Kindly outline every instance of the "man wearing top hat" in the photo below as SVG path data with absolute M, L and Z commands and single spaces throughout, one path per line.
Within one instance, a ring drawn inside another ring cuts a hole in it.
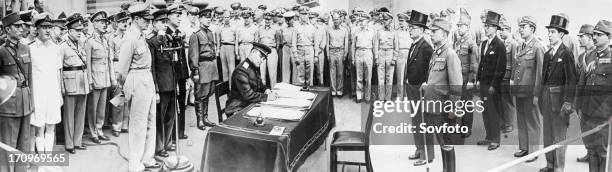
M 541 117 L 536 109 L 537 105 L 533 102 L 534 96 L 538 93 L 536 88 L 540 86 L 542 79 L 543 64 L 545 48 L 535 36 L 535 32 L 537 27 L 535 18 L 532 16 L 524 16 L 519 18 L 518 31 L 524 41 L 517 48 L 517 52 L 511 76 L 511 81 L 513 81 L 512 88 L 513 95 L 516 100 L 516 117 L 519 140 L 519 152 L 514 153 L 514 157 L 522 157 L 539 150 L 540 140 Z M 526 162 L 531 162 L 538 158 L 536 157 Z
M 119 53 L 118 76 L 119 85 L 122 89 L 125 95 L 126 100 L 125 105 L 129 112 L 129 130 L 130 134 L 128 139 L 129 151 L 128 161 L 129 171 L 142 171 L 146 168 L 158 168 L 162 166 L 153 159 L 155 152 L 156 105 L 159 101 L 159 95 L 155 86 L 152 71 L 152 61 L 151 52 L 146 42 L 143 30 L 149 27 L 150 22 L 154 18 L 150 15 L 147 4 L 137 4 L 130 7 L 129 9 L 132 20 L 132 24 L 125 34 L 125 39 L 120 48 Z
M 461 70 L 461 61 L 453 49 L 451 44 L 448 39 L 448 36 L 451 32 L 451 23 L 445 19 L 440 18 L 434 20 L 431 27 L 432 33 L 431 38 L 435 48 L 432 58 L 429 62 L 427 81 L 420 87 L 423 91 L 423 96 L 426 101 L 451 101 L 455 102 L 460 100 L 463 82 Z M 433 134 L 435 134 L 438 142 L 443 146 L 450 143 L 447 134 L 443 133 L 425 133 L 425 143 L 427 147 L 427 156 L 428 160 L 421 154 L 420 160 L 413 163 L 416 167 L 427 163 L 431 163 L 434 158 Z M 440 126 L 448 118 L 453 118 L 464 115 L 451 112 L 445 113 L 435 107 L 430 109 L 425 109 L 425 113 L 423 117 L 425 126 Z M 414 135 L 422 138 L 424 135 Z M 443 159 L 449 158 L 444 156 L 447 154 L 443 154 Z
M 208 111 L 209 97 L 213 94 L 215 81 L 219 80 L 216 58 L 216 53 L 214 36 L 212 32 L 209 28 L 212 18 L 212 9 L 205 9 L 200 12 L 200 30 L 193 34 L 189 40 L 189 62 L 192 72 L 191 72 L 193 81 L 195 85 L 195 108 L 197 120 L 197 127 L 201 130 L 205 130 L 206 127 L 211 127 L 217 125 L 208 119 Z
M 168 49 L 175 49 L 172 51 L 176 81 L 178 85 L 178 104 L 179 108 L 178 121 L 179 123 L 177 127 L 179 130 L 179 139 L 185 139 L 189 138 L 185 134 L 185 122 L 186 100 L 186 83 L 189 78 L 188 63 L 187 56 L 185 53 L 185 33 L 178 29 L 181 21 L 180 18 L 185 8 L 181 5 L 179 3 L 175 3 L 167 8 L 168 12 L 168 20 L 169 18 L 168 28 L 165 33 L 170 36 L 169 39 L 169 44 Z
M 170 36 L 165 34 L 166 32 L 168 20 L 168 11 L 164 9 L 152 10 L 153 20 L 153 31 L 151 35 L 147 40 L 152 57 L 152 63 L 154 79 L 160 95 L 160 102 L 157 106 L 156 129 L 157 134 L 156 151 L 156 155 L 163 157 L 167 157 L 169 156 L 166 150 L 169 146 L 169 142 L 172 135 L 173 119 L 175 115 L 177 102 L 176 101 L 176 77 L 173 58 L 173 51 L 166 50 L 170 47 Z
M 398 56 L 398 37 L 397 33 L 393 27 L 391 26 L 393 18 L 392 14 L 388 12 L 383 12 L 379 14 L 382 15 L 381 20 L 383 27 L 376 32 L 376 39 L 374 43 L 376 53 L 374 54 L 376 61 L 377 65 L 378 91 L 378 100 L 391 100 L 392 89 L 393 83 L 393 75 L 395 71 L 395 66 Z
M 558 143 L 566 138 L 567 129 L 569 125 L 569 115 L 573 112 L 573 107 L 575 88 L 577 81 L 573 53 L 563 42 L 563 37 L 568 34 L 567 28 L 568 19 L 559 15 L 553 15 L 549 26 L 546 26 L 551 47 L 544 55 L 542 73 L 541 87 L 537 88 L 534 102 L 537 100 L 543 117 L 543 134 L 544 147 Z M 555 149 L 556 150 L 546 153 L 547 166 L 539 171 L 541 172 L 563 171 L 564 167 L 566 146 Z
M 590 130 L 604 123 L 610 118 L 612 109 L 612 79 L 612 50 L 610 46 L 610 41 L 612 37 L 612 22 L 605 20 L 600 20 L 593 29 L 593 42 L 595 45 L 595 49 L 589 52 L 585 60 L 586 66 L 579 79 L 577 94 L 577 107 L 581 110 L 582 114 L 580 123 L 582 132 Z M 606 169 L 607 155 L 607 150 L 606 148 L 609 134 L 607 129 L 603 129 L 594 134 L 583 137 L 583 141 L 586 146 L 590 172 L 604 172 Z
M 232 75 L 232 84 L 226 105 L 226 114 L 230 116 L 251 104 L 254 103 L 276 100 L 277 94 L 266 88 L 265 84 L 263 83 L 259 73 L 259 68 L 266 60 L 267 55 L 272 52 L 270 48 L 260 43 L 253 43 L 253 47 L 249 54 L 247 59 L 240 63 Z
M 401 79 L 405 87 L 403 91 L 405 96 L 408 100 L 420 100 L 421 98 L 419 90 L 422 84 L 427 81 L 427 74 L 429 70 L 429 63 L 433 53 L 433 49 L 430 44 L 425 41 L 424 34 L 425 30 L 428 29 L 427 24 L 429 16 L 415 10 L 412 10 L 408 23 L 410 24 L 409 28 L 411 37 L 414 42 L 410 48 L 406 64 L 404 78 Z M 417 149 L 413 155 L 409 156 L 409 160 L 425 160 L 425 153 L 423 136 L 416 134 L 413 135 Z M 412 125 L 419 125 L 424 122 L 422 119 L 422 115 L 421 111 L 416 111 L 417 115 L 412 118 Z
M 115 73 L 107 37 L 104 35 L 108 26 L 107 12 L 101 11 L 92 15 L 90 20 L 95 30 L 85 43 L 85 54 L 87 61 L 87 65 L 90 69 L 90 84 L 93 89 L 87 98 L 87 104 L 88 124 L 91 135 L 91 139 L 95 142 L 100 142 L 96 140 L 110 140 L 106 135 L 105 137 L 102 130 L 105 120 L 108 89 L 117 86 Z
M 480 94 L 484 102 L 483 122 L 484 122 L 486 134 L 485 140 L 479 141 L 477 145 L 488 145 L 488 150 L 496 150 L 500 145 L 500 121 L 502 113 L 501 90 L 501 85 L 506 69 L 506 48 L 504 43 L 497 35 L 498 30 L 501 30 L 500 21 L 501 15 L 493 11 L 488 11 L 484 23 L 484 29 L 487 40 L 482 43 L 480 51 L 480 58 L 479 69 L 477 75 L 477 85 L 480 89 Z
M 129 14 L 124 11 L 122 11 L 114 15 L 114 19 L 117 23 L 117 29 L 110 36 L 109 44 L 113 67 L 114 69 L 118 69 L 119 59 L 119 50 L 124 41 L 124 39 L 126 36 L 125 34 L 131 22 Z M 129 113 L 123 104 L 118 104 L 112 106 L 112 120 L 113 118 L 112 127 L 112 132 L 115 137 L 120 132 L 124 133 L 128 131 L 128 123 Z M 112 98 L 121 94 L 121 90 L 118 86 L 112 89 Z M 117 79 L 120 71 L 115 70 L 113 74 Z
M 272 50 L 267 59 L 266 63 L 264 63 L 260 66 L 260 70 L 261 78 L 265 84 L 266 82 L 266 75 L 269 79 L 270 85 L 272 88 L 277 82 L 277 74 L 278 60 L 277 47 L 279 47 L 280 39 L 280 28 L 273 24 L 272 19 L 273 15 L 269 12 L 263 14 L 264 21 L 263 25 L 259 27 L 257 35 L 257 42 L 265 45 L 272 49 Z
M 293 37 L 294 33 L 296 32 L 295 27 L 295 23 L 294 19 L 296 15 L 294 11 L 289 11 L 282 14 L 286 24 L 286 26 L 280 29 L 280 46 L 283 46 L 280 55 L 279 53 L 280 58 L 281 72 L 281 82 L 286 83 L 290 83 L 293 74 L 291 68 L 294 63 L 291 61 L 296 57 L 294 57 L 296 48 L 294 48 L 292 43 L 294 38 Z
M 30 29 L 25 26 L 18 13 L 11 13 L 2 19 L 2 26 L 7 35 L 7 40 L 0 48 L 0 75 L 5 76 L 9 76 L 17 81 L 17 87 L 10 99 L 3 104 L 0 104 L 0 142 L 17 149 L 21 151 L 30 151 L 33 130 L 30 124 L 31 115 L 34 111 L 32 93 L 31 88 L 32 74 L 30 50 L 28 46 L 19 41 L 23 29 Z M 8 152 L 2 149 L 0 151 L 0 164 L 5 164 L 0 167 L 0 172 L 25 172 L 26 168 L 25 164 L 17 163 L 13 165 L 9 165 Z
M 84 150 L 87 148 L 82 143 L 82 138 L 84 130 L 84 125 L 86 113 L 86 107 L 87 95 L 92 91 L 90 85 L 91 81 L 90 70 L 91 69 L 86 61 L 87 61 L 83 43 L 79 41 L 83 27 L 81 23 L 81 16 L 77 14 L 74 14 L 68 18 L 65 25 L 68 29 L 68 33 L 67 38 L 64 42 L 60 44 L 60 56 L 63 62 L 62 75 L 64 102 L 63 111 L 65 143 L 66 150 L 71 153 L 75 153 L 75 149 Z M 99 143 L 99 140 L 96 142 L 97 137 L 94 142 Z

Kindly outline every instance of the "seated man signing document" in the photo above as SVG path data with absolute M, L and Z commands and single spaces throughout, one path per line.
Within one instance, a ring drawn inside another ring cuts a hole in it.
M 226 108 L 226 113 L 229 117 L 236 112 L 241 110 L 250 104 L 267 101 L 273 101 L 277 99 L 277 94 L 266 88 L 260 77 L 260 73 L 259 68 L 261 64 L 265 62 L 269 53 L 271 53 L 271 49 L 263 44 L 253 43 L 253 47 L 247 58 L 239 64 L 237 68 L 233 72 L 231 76 L 231 85 Z

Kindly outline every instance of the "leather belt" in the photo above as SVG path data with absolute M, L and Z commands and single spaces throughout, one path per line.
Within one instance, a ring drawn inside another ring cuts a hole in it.
M 223 42 L 220 44 L 225 45 L 233 45 L 231 46 L 235 45 L 235 43 Z
M 200 57 L 198 60 L 198 62 L 207 62 L 212 61 L 216 58 L 206 58 Z
M 75 67 L 63 67 L 63 71 L 76 71 L 88 69 L 87 68 L 86 66 L 77 66 Z
M 148 70 L 151 68 L 149 67 L 138 67 L 134 68 L 130 68 L 130 70 Z
M 356 50 L 370 50 L 373 48 L 365 48 L 357 47 Z
M 17 82 L 17 83 L 16 87 L 23 88 L 28 87 L 28 83 L 27 80 L 25 80 L 21 82 Z

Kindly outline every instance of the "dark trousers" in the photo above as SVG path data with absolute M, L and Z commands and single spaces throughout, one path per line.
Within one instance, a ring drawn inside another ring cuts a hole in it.
M 9 117 L 0 117 L 0 142 L 17 149 L 26 153 L 30 152 L 30 147 L 33 141 L 31 135 L 32 137 L 35 129 L 31 129 L 30 120 L 31 115 L 26 117 L 13 118 Z M 0 172 L 26 172 L 27 168 L 26 164 L 22 163 L 16 163 L 13 165 L 9 165 L 8 152 L 3 149 L 0 149 Z
M 589 157 L 589 172 L 605 172 L 606 158 L 607 152 L 606 150 L 608 138 L 608 129 L 606 126 L 605 128 L 591 135 L 586 136 L 582 138 L 583 141 L 587 149 L 587 154 Z M 594 128 L 606 122 L 608 119 L 596 117 L 592 117 L 588 114 L 583 113 L 580 123 L 582 133 Z
M 516 97 L 517 123 L 517 127 L 519 139 L 519 149 L 527 151 L 532 152 L 539 150 L 540 140 L 541 136 L 540 131 L 542 125 L 541 121 L 541 117 L 537 110 L 535 105 L 533 104 L 534 96 L 528 96 L 526 97 Z
M 563 113 L 560 110 L 563 103 L 563 98 L 560 92 L 551 93 L 548 87 L 544 87 L 543 95 L 539 99 L 539 105 L 542 113 L 543 119 L 543 137 L 544 147 L 552 145 L 566 139 L 566 135 L 569 124 L 569 114 Z M 555 169 L 555 171 L 562 171 L 564 168 L 566 146 L 564 146 L 547 153 L 546 154 L 547 167 Z
M 516 118 L 517 111 L 516 108 L 515 98 L 511 93 L 510 86 L 510 82 L 509 80 L 506 80 L 502 81 L 501 93 L 502 107 L 502 113 L 500 123 L 501 121 L 501 127 L 504 127 L 513 126 L 515 122 L 514 121 Z
M 160 98 L 160 102 L 157 106 L 156 127 L 156 131 L 157 135 L 156 140 L 156 151 L 160 151 L 167 147 L 169 142 L 171 139 L 174 123 L 174 119 L 176 111 L 176 95 L 173 91 L 171 92 L 160 92 L 159 94 Z
M 481 86 L 481 95 L 484 102 L 484 110 L 482 114 L 486 133 L 485 139 L 494 143 L 500 143 L 500 134 L 501 124 L 500 120 L 503 113 L 503 108 L 501 94 L 499 88 L 495 88 L 495 92 L 492 94 L 488 94 L 489 86 Z
M 463 111 L 464 109 L 465 113 L 461 118 L 461 126 L 465 126 L 467 127 L 469 132 L 471 132 L 472 127 L 473 123 L 473 111 L 474 111 L 476 110 L 474 108 L 468 110 L 472 111 L 472 112 L 468 112 L 467 106 L 466 108 L 464 105 Z M 474 89 L 467 89 L 467 79 L 466 81 L 464 77 L 464 82 L 463 84 L 461 100 L 468 101 L 472 101 L 474 98 Z
M 185 121 L 186 101 L 186 79 L 179 79 L 177 80 L 178 86 L 178 101 L 179 111 L 178 118 L 179 122 L 178 126 L 179 130 L 179 135 L 184 135 L 185 131 Z

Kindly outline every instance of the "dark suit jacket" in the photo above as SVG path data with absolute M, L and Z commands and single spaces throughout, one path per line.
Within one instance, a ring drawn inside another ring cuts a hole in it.
M 573 102 L 577 80 L 577 74 L 576 69 L 574 63 L 574 59 L 573 54 L 568 47 L 561 43 L 554 56 L 551 56 L 550 50 L 545 53 L 544 57 L 543 72 L 542 88 L 545 89 L 548 87 L 555 87 L 559 86 L 561 93 L 564 102 Z
M 166 34 L 169 35 L 169 41 L 170 47 L 181 47 L 181 49 L 177 51 L 178 57 L 178 62 L 174 63 L 176 78 L 179 79 L 185 79 L 189 78 L 188 65 L 187 58 L 184 47 L 185 43 L 185 37 L 180 30 L 176 29 L 178 30 L 172 31 L 171 29 L 167 29 Z
M 241 110 L 250 104 L 255 103 L 262 102 L 267 100 L 267 94 L 265 94 L 266 87 L 262 81 L 259 70 L 260 69 L 247 59 L 240 63 L 237 68 L 233 71 L 231 81 L 230 93 L 228 95 L 228 100 L 226 104 L 226 114 L 233 114 L 236 112 Z
M 176 74 L 175 69 L 173 65 L 173 55 L 168 51 L 161 51 L 162 47 L 167 49 L 169 46 L 169 36 L 165 35 L 156 35 L 147 41 L 149 45 L 151 51 L 153 63 L 152 63 L 155 76 L 154 78 L 156 82 L 159 92 L 171 92 L 175 91 L 176 85 Z
M 477 79 L 483 87 L 481 87 L 482 91 L 488 90 L 488 86 L 493 86 L 497 91 L 501 91 L 501 83 L 504 77 L 506 70 L 506 46 L 497 36 L 490 40 L 482 42 L 480 51 L 481 57 L 479 68 L 477 75 Z M 488 41 L 493 41 L 489 44 L 489 48 L 485 52 L 485 48 Z
M 429 63 L 433 53 L 433 48 L 426 42 L 424 38 L 421 38 L 419 41 L 414 43 L 413 47 L 410 52 L 411 56 L 410 55 L 406 63 L 405 76 L 404 80 L 406 84 L 415 85 L 420 85 L 428 80 L 428 76 L 427 74 L 429 70 Z

